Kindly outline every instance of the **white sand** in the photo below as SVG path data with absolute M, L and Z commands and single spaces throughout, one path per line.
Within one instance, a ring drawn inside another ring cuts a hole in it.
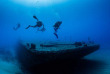
M 86 59 L 98 61 L 103 63 L 101 64 L 100 68 L 99 66 L 95 66 L 97 67 L 95 71 L 95 73 L 100 74 L 110 74 L 110 48 L 105 49 L 103 48 L 102 48 L 97 51 L 85 57 Z
M 16 60 L 13 55 L 11 51 L 11 49 L 12 49 L 14 48 L 9 48 L 2 51 L 5 53 L 2 54 L 1 52 L 0 57 L 0 74 L 22 74 L 22 73 Z
M 10 60 L 10 62 L 4 61 L 0 59 L 0 74 L 22 74 L 22 73 L 18 65 L 15 61 L 11 62 Z

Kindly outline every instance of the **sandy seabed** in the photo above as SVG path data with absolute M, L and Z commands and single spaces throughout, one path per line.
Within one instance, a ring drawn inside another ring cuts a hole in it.
M 0 74 L 22 74 L 22 73 L 18 65 L 15 61 L 9 61 L 11 62 L 8 61 L 0 60 Z
M 96 63 L 95 68 L 94 70 L 93 68 L 94 74 L 110 74 L 110 47 L 106 48 L 102 48 L 95 52 L 85 57 L 85 59 L 92 60 L 93 61 L 97 61 L 97 65 Z M 94 65 L 94 64 L 93 63 L 93 65 Z

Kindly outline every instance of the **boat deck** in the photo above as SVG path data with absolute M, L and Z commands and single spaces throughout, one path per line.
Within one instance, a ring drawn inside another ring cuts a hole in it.
M 28 49 L 31 47 L 29 46 L 27 47 L 26 43 L 23 43 L 24 47 L 25 45 L 27 49 L 32 51 L 36 52 L 34 51 L 48 51 L 46 52 L 50 51 L 54 51 L 55 52 L 56 51 L 67 50 L 71 49 L 69 50 L 74 50 L 86 47 L 91 47 L 95 45 L 98 45 L 96 44 L 86 44 L 88 46 L 85 46 L 85 44 L 82 44 L 81 46 L 77 46 L 73 44 L 66 44 L 62 43 L 56 44 L 37 44 L 39 43 L 35 44 L 36 48 L 34 49 Z

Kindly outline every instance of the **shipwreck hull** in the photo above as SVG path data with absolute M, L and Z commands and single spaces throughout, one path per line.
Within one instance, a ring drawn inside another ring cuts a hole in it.
M 80 46 L 73 49 L 67 48 L 63 50 L 53 51 L 37 51 L 39 50 L 32 51 L 26 48 L 24 45 L 20 44 L 19 43 L 19 47 L 17 49 L 17 53 L 16 51 L 17 57 L 17 58 L 22 67 L 28 70 L 40 64 L 42 64 L 54 61 L 68 60 L 73 59 L 79 59 L 95 51 L 99 49 L 100 46 L 98 45 L 92 44 L 94 45 L 82 46 L 80 48 Z M 61 45 L 62 47 L 64 46 L 62 45 Z

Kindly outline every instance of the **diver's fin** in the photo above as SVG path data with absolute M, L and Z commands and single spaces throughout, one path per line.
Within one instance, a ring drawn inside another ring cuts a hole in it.
M 54 34 L 58 40 L 58 36 L 55 32 Z
M 38 21 L 39 21 L 37 17 L 34 15 L 33 18 L 37 20 Z

